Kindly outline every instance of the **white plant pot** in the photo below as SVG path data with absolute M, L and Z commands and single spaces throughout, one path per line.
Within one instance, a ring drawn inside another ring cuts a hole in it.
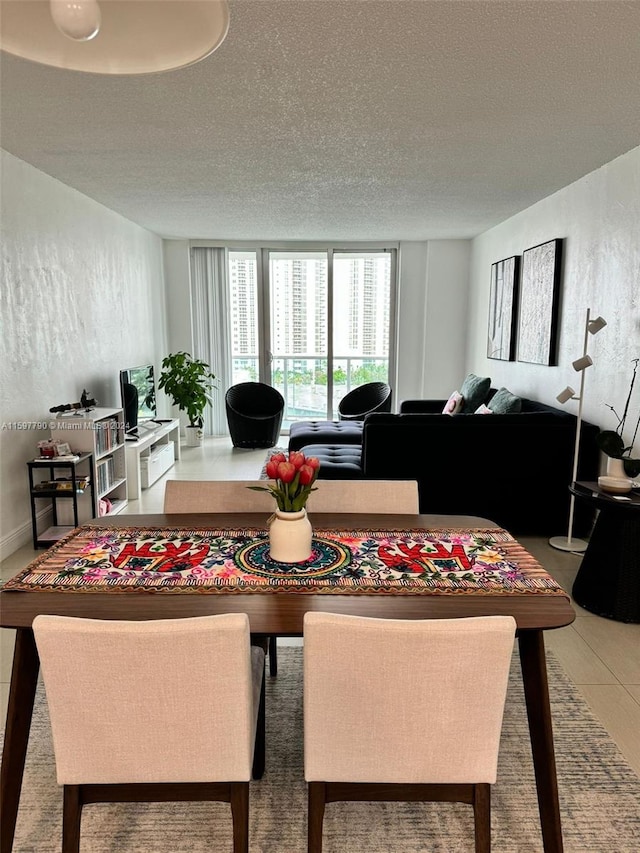
M 608 457 L 607 462 L 607 475 L 598 477 L 598 485 L 603 491 L 620 494 L 623 494 L 630 491 L 632 487 L 632 482 L 625 472 L 623 460 L 619 458 Z
M 198 446 L 202 444 L 204 432 L 203 428 L 194 426 L 186 426 L 185 429 L 186 446 Z
M 288 563 L 304 562 L 310 558 L 312 551 L 312 528 L 305 509 L 295 512 L 286 512 L 276 509 L 270 523 L 269 532 L 270 554 L 272 559 L 279 562 Z

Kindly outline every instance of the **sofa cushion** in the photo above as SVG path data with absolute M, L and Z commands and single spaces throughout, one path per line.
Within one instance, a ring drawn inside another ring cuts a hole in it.
M 464 399 L 464 404 L 462 410 L 463 413 L 474 413 L 479 406 L 484 403 L 489 392 L 491 381 L 490 377 L 479 377 L 472 373 L 466 376 L 460 391 Z
M 502 387 L 495 394 L 488 403 L 488 408 L 497 414 L 508 414 L 521 412 L 522 408 L 522 402 L 521 398 L 509 392 L 506 388 Z
M 304 455 L 319 458 L 320 464 L 318 479 L 357 479 L 363 477 L 361 462 L 362 447 L 358 446 L 342 445 L 310 445 L 303 448 Z
M 454 415 L 461 411 L 464 404 L 464 399 L 462 395 L 459 391 L 454 391 L 446 402 L 444 407 L 442 410 L 442 414 Z
M 494 414 L 494 411 L 488 406 L 483 403 L 476 409 L 475 414 Z
M 362 421 L 347 421 L 334 422 L 330 421 L 303 421 L 292 423 L 290 429 L 288 451 L 299 450 L 308 445 L 314 444 L 329 445 L 360 445 L 362 441 Z

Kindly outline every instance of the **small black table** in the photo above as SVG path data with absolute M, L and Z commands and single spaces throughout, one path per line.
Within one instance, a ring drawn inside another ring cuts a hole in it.
M 33 548 L 48 547 L 79 525 L 78 498 L 84 489 L 80 490 L 78 484 L 82 476 L 77 469 L 86 462 L 85 470 L 90 477 L 89 486 L 91 497 L 91 518 L 96 514 L 96 487 L 93 476 L 93 453 L 83 453 L 72 458 L 55 457 L 31 460 L 27 462 L 31 508 Z M 36 501 L 44 498 L 50 501 L 53 518 L 53 526 L 48 527 L 44 532 L 38 534 L 38 522 Z M 58 525 L 58 514 L 57 499 L 69 499 L 72 503 L 73 517 L 73 525 L 67 523 L 63 525 Z M 59 469 L 67 470 L 68 489 L 57 488 L 55 481 L 55 475 Z M 34 483 L 34 473 L 42 469 L 49 469 L 48 489 L 43 483 Z
M 578 482 L 570 486 L 570 490 L 577 498 L 589 501 L 600 510 L 572 590 L 573 599 L 582 607 L 600 616 L 628 623 L 640 623 L 640 493 L 635 489 L 621 497 L 605 492 L 594 482 Z M 617 497 L 630 498 L 622 501 Z

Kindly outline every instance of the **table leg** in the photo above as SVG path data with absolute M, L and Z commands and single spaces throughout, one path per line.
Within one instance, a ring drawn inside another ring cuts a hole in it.
M 563 847 L 551 716 L 543 633 L 540 629 L 519 632 L 519 649 L 537 790 L 538 801 L 544 849 L 545 853 L 562 853 Z
M 0 777 L 0 811 L 2 815 L 2 825 L 0 831 L 0 853 L 11 853 L 13 844 L 25 762 L 39 669 L 39 659 L 32 630 L 28 628 L 17 629 L 16 634 L 12 673 L 6 723 L 4 747 Z

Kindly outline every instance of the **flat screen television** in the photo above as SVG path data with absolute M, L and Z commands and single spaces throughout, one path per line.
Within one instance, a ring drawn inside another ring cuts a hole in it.
M 124 411 L 125 429 L 127 433 L 135 435 L 139 424 L 157 418 L 156 401 L 156 393 L 153 364 L 125 369 L 120 371 L 120 380 L 122 403 L 122 407 Z

